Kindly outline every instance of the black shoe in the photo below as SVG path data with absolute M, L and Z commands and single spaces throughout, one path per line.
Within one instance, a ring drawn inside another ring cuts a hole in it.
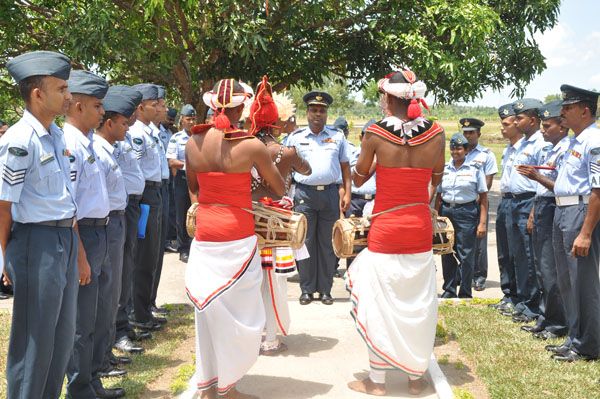
M 131 364 L 133 360 L 129 357 L 125 356 L 118 356 L 114 355 L 111 351 L 109 358 L 109 361 L 112 366 L 116 366 L 120 365 Z
M 529 323 L 535 320 L 534 318 L 527 316 L 523 314 L 519 314 L 512 317 L 512 321 L 516 323 Z
M 145 322 L 141 322 L 133 321 L 130 320 L 130 324 L 134 327 L 143 331 L 157 331 L 161 329 L 162 329 L 162 325 L 160 323 L 152 321 Z
M 152 334 L 148 331 L 137 331 L 133 330 L 129 332 L 128 333 L 128 338 L 132 340 L 133 341 L 140 341 L 152 339 Z
M 121 377 L 126 375 L 128 371 L 121 369 L 117 368 L 111 365 L 108 369 L 104 370 L 98 372 L 98 377 L 102 378 L 115 377 Z
M 302 293 L 299 299 L 300 304 L 302 305 L 306 305 L 310 304 L 313 300 L 313 294 L 306 293 Z
M 533 333 L 533 336 L 534 338 L 543 340 L 559 338 L 559 336 L 549 331 L 544 330 L 542 331 Z
M 514 312 L 514 305 L 510 302 L 506 301 L 500 303 L 497 308 L 501 313 L 506 312 L 510 313 Z
M 110 389 L 102 388 L 95 388 L 94 390 L 96 398 L 107 399 L 113 399 L 120 398 L 125 396 L 125 390 L 122 388 L 114 388 Z
M 571 348 L 570 350 L 560 353 L 556 353 L 551 356 L 554 360 L 565 362 L 573 362 L 581 360 L 590 360 L 589 358 L 585 356 L 580 354 Z
M 184 252 L 179 255 L 179 260 L 184 263 L 188 263 L 189 258 L 189 254 Z
M 342 276 L 342 275 L 337 269 L 334 273 L 334 277 L 337 278 L 341 278 Z
M 10 298 L 11 297 L 3 292 L 0 292 L 0 300 L 5 300 Z
M 153 314 L 166 315 L 170 312 L 166 309 L 167 308 L 161 307 L 151 306 L 151 311 Z
M 334 301 L 334 300 L 330 294 L 320 294 L 319 298 L 321 302 L 325 305 L 332 305 Z
M 450 299 L 457 298 L 457 295 L 455 294 L 450 293 L 446 291 L 444 291 L 444 292 L 441 296 L 442 299 Z
M 545 348 L 546 350 L 551 352 L 555 354 L 562 354 L 567 352 L 571 350 L 570 346 L 568 346 L 563 344 L 561 345 L 546 345 Z
M 177 253 L 178 252 L 178 248 L 176 244 L 172 241 L 169 241 L 165 246 L 165 252 L 173 253 Z
M 153 315 L 152 320 L 155 324 L 157 324 L 162 325 L 167 324 L 168 320 L 164 317 L 159 315 Z
M 486 287 L 485 282 L 476 282 L 473 288 L 476 291 L 484 291 Z
M 544 328 L 538 325 L 523 325 L 525 326 L 521 326 L 520 329 L 526 332 L 531 333 L 538 333 L 544 331 Z
M 143 353 L 145 349 L 141 347 L 134 344 L 129 338 L 125 337 L 123 337 L 115 343 L 114 348 L 123 352 L 130 353 Z

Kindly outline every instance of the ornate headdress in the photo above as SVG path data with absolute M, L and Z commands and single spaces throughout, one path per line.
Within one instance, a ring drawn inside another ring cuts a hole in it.
M 421 103 L 426 109 L 430 110 L 424 99 L 427 88 L 423 81 L 418 81 L 416 75 L 409 70 L 391 72 L 378 82 L 378 87 L 381 92 L 386 93 L 395 97 L 403 99 L 411 100 L 407 112 L 408 119 L 415 119 L 422 116 Z
M 234 108 L 243 104 L 253 96 L 252 89 L 248 86 L 236 81 L 233 79 L 222 79 L 216 84 L 214 88 L 203 95 L 203 100 L 206 105 L 215 111 L 214 126 L 218 129 L 227 129 L 231 127 L 231 123 L 224 112 L 225 108 Z M 236 84 L 238 88 L 236 92 L 235 88 Z M 243 90 L 239 90 L 240 86 Z
M 279 114 L 279 118 L 283 121 L 287 121 L 296 114 L 296 105 L 294 104 L 292 99 L 288 93 L 281 93 L 273 92 L 273 99 L 277 107 Z
M 279 117 L 278 109 L 272 97 L 272 88 L 266 75 L 265 75 L 257 87 L 256 96 L 250 108 L 250 112 L 249 117 L 251 122 L 250 133 L 255 134 L 265 127 L 279 127 L 274 124 L 278 121 Z

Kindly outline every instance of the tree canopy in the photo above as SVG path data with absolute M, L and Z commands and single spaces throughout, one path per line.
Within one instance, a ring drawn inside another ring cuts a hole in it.
M 545 68 L 544 59 L 532 34 L 551 28 L 556 22 L 561 0 L 532 0 L 521 2 L 494 0 L 422 0 L 408 1 L 350 0 L 104 0 L 15 0 L 0 2 L 0 89 L 16 97 L 16 92 L 4 67 L 7 60 L 23 52 L 36 49 L 59 50 L 70 56 L 75 66 L 92 69 L 116 83 L 133 83 L 151 81 L 173 89 L 170 94 L 197 106 L 201 105 L 201 93 L 212 87 L 222 77 L 234 77 L 254 84 L 266 73 L 278 91 L 293 85 L 308 87 L 323 84 L 325 77 L 334 75 L 358 88 L 400 66 L 412 68 L 440 101 L 471 100 L 485 89 L 512 86 L 519 95 L 528 83 Z

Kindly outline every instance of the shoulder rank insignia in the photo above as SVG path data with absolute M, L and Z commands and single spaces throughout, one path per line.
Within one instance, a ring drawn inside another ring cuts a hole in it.
M 138 144 L 136 145 L 140 145 L 144 142 L 143 141 L 141 138 L 133 138 L 133 143 Z
M 91 164 L 93 164 L 95 161 L 95 157 L 92 155 L 91 155 L 87 158 L 87 162 Z
M 16 147 L 9 147 L 8 152 L 13 155 L 21 157 L 27 156 L 28 155 L 28 151 L 22 148 Z
M 44 165 L 50 162 L 55 159 L 53 154 L 48 153 L 43 155 L 40 158 L 40 162 L 43 166 Z
M 600 147 L 597 147 L 590 150 L 590 154 L 593 155 L 599 155 L 600 153 Z

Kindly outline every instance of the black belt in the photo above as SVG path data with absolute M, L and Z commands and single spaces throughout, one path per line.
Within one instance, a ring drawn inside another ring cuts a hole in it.
M 130 201 L 140 201 L 142 197 L 142 195 L 129 194 L 128 199 Z
M 113 210 L 109 212 L 109 217 L 112 216 L 125 215 L 125 210 Z
M 75 221 L 75 217 L 71 217 L 73 218 L 62 219 L 60 220 L 46 221 L 31 223 L 24 223 L 27 224 L 44 226 L 55 227 L 73 227 Z
M 169 179 L 162 179 L 162 184 L 164 185 L 168 185 L 169 181 Z
M 104 217 L 106 218 L 85 218 L 81 219 L 76 223 L 81 226 L 104 226 L 108 225 L 109 217 Z
M 519 199 L 529 199 L 535 197 L 535 192 L 526 192 L 517 194 L 513 193 L 506 193 L 502 194 L 502 198 Z
M 478 203 L 475 201 L 476 200 L 464 203 L 451 203 L 444 201 L 442 201 L 442 204 L 445 206 L 452 208 L 456 208 L 464 206 L 476 205 Z
M 338 184 L 336 183 L 329 184 L 323 185 L 309 185 L 301 183 L 297 183 L 296 182 L 297 186 L 308 188 L 312 190 L 319 191 L 323 191 L 332 188 L 338 188 Z
M 556 203 L 556 200 L 554 196 L 536 196 L 534 200 L 535 201 L 537 202 L 544 201 L 555 203 Z
M 145 186 L 148 187 L 160 187 L 162 186 L 162 182 L 149 181 L 145 181 Z
M 352 193 L 351 196 L 352 199 L 356 199 L 371 200 L 375 198 L 375 194 L 358 194 Z

